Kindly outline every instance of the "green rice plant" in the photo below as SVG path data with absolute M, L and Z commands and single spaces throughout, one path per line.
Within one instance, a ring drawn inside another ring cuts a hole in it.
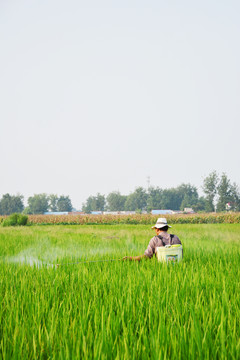
M 0 228 L 0 358 L 5 359 L 180 359 L 240 359 L 240 353 L 240 230 L 240 224 L 187 225 L 175 224 L 171 230 L 179 236 L 182 241 L 184 249 L 184 258 L 182 262 L 173 266 L 160 263 L 154 258 L 140 263 L 119 261 L 107 262 L 94 262 L 71 264 L 82 260 L 119 259 L 126 255 L 138 255 L 144 252 L 153 233 L 148 225 L 126 225 L 36 226 L 32 227 Z M 57 262 L 62 266 L 56 267 Z

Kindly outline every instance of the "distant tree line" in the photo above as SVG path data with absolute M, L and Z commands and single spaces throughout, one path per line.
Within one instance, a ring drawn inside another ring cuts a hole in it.
M 141 187 L 136 188 L 135 191 L 127 195 L 123 195 L 118 191 L 112 192 L 105 197 L 105 196 L 99 193 L 95 196 L 89 196 L 83 205 L 82 210 L 87 213 L 94 211 L 134 211 L 138 212 L 155 210 L 159 209 L 184 210 L 184 208 L 191 208 L 196 212 L 212 212 L 216 210 L 218 212 L 229 210 L 234 211 L 240 211 L 240 194 L 239 189 L 236 183 L 232 184 L 224 172 L 220 177 L 214 170 L 204 179 L 202 189 L 205 196 L 199 196 L 198 192 L 196 187 L 190 184 L 182 184 L 176 188 L 162 189 L 158 187 L 150 187 L 148 190 Z
M 40 194 L 36 194 L 33 196 L 28 198 L 28 206 L 24 208 L 24 204 L 23 202 L 24 198 L 22 195 L 18 195 L 14 196 L 9 194 L 4 194 L 0 200 L 0 215 L 9 215 L 13 213 L 36 214 L 42 214 L 49 211 L 56 212 L 68 212 L 72 211 L 72 204 L 69 196 L 62 195 L 58 197 L 57 195 L 53 194 L 48 195 L 44 193 Z
M 9 215 L 13 213 L 22 213 L 24 209 L 24 205 L 23 201 L 24 197 L 21 195 L 11 196 L 11 195 L 7 193 L 8 194 L 4 194 L 0 200 L 0 215 Z
M 186 208 L 191 208 L 196 212 L 211 212 L 215 211 L 220 212 L 228 210 L 235 211 L 240 211 L 240 193 L 238 185 L 231 182 L 224 172 L 220 177 L 215 170 L 204 179 L 202 189 L 205 196 L 199 196 L 198 192 L 196 187 L 190 184 L 181 184 L 179 187 L 164 189 L 157 187 L 151 187 L 147 190 L 140 186 L 133 192 L 128 195 L 123 195 L 118 191 L 113 191 L 106 196 L 99 193 L 95 196 L 89 196 L 81 209 L 86 213 L 90 213 L 94 211 L 133 211 L 140 212 L 160 209 L 183 210 Z M 58 212 L 69 212 L 73 210 L 71 200 L 68 196 L 52 194 L 48 195 L 44 193 L 27 198 L 28 206 L 24 208 L 23 195 L 16 195 L 4 194 L 0 200 L 0 215 L 8 215 L 14 213 L 37 214 L 42 214 L 47 211 Z

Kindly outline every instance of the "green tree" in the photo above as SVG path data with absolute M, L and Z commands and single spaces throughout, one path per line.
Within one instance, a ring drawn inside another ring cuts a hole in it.
M 70 199 L 69 196 L 65 196 L 63 195 L 61 196 L 60 196 L 57 202 L 57 210 L 60 212 L 71 212 L 72 210 L 72 204 Z
M 164 209 L 179 210 L 182 201 L 182 197 L 179 196 L 179 193 L 176 188 L 170 188 L 168 189 L 164 189 L 162 192 L 161 202 L 161 206 L 160 209 Z
M 180 210 L 182 210 L 182 211 L 186 208 L 191 208 L 192 206 L 191 201 L 191 197 L 187 194 L 185 194 L 181 203 Z
M 32 214 L 31 210 L 29 206 L 26 206 L 23 211 L 23 214 L 28 215 Z
M 154 209 L 156 210 L 161 209 L 162 209 L 162 202 L 161 204 L 162 198 L 163 190 L 158 187 L 154 188 L 155 187 L 150 187 L 148 191 L 147 204 L 147 211 L 149 212 Z
M 95 196 L 91 196 L 87 198 L 86 203 L 83 204 L 82 209 L 85 213 L 90 213 L 93 211 L 104 211 L 105 207 L 106 199 L 105 201 L 105 196 L 99 193 Z
M 83 203 L 82 210 L 86 213 L 90 214 L 92 210 L 93 212 L 96 207 L 96 204 L 95 197 L 93 196 L 89 196 L 84 204 Z
M 231 197 L 231 185 L 230 181 L 225 173 L 223 173 L 220 180 L 219 184 L 217 188 L 218 193 L 217 212 L 226 211 L 226 204 L 230 202 L 231 202 L 232 198 Z
M 218 184 L 219 178 L 216 172 L 217 171 L 214 171 L 208 175 L 204 180 L 202 189 L 206 196 L 206 211 L 209 212 L 213 212 L 215 208 L 214 207 L 215 198 L 218 191 Z
M 206 207 L 206 200 L 203 196 L 199 198 L 197 203 L 193 205 L 192 206 L 192 207 L 195 212 L 204 211 L 205 211 Z
M 191 185 L 192 184 L 181 184 L 177 189 L 177 190 L 179 194 L 179 198 L 181 198 L 182 199 L 180 207 L 180 210 L 184 210 L 184 208 L 189 207 L 191 208 L 192 207 L 197 204 L 199 196 L 198 197 L 198 192 L 196 187 Z
M 58 200 L 59 200 L 57 195 L 55 194 L 51 194 L 48 196 L 49 204 L 49 210 L 53 212 L 59 211 L 58 210 Z
M 114 191 L 116 192 L 111 192 L 107 197 L 107 209 L 110 211 L 120 211 L 124 210 L 125 203 L 127 198 L 127 196 L 123 195 L 121 195 L 119 191 Z
M 135 191 L 128 196 L 127 197 L 125 204 L 125 210 L 130 211 L 141 211 L 146 209 L 147 207 L 147 200 L 148 194 L 147 196 L 146 190 L 141 187 L 137 187 Z
M 161 205 L 160 209 L 182 210 L 186 207 L 191 207 L 197 203 L 198 199 L 198 194 L 197 189 L 196 187 L 191 185 L 192 184 L 181 184 L 181 185 L 175 188 L 171 188 L 162 190 L 161 197 L 160 205 Z
M 34 194 L 34 196 L 28 198 L 28 204 L 30 213 L 35 214 L 42 214 L 48 211 L 48 198 L 47 194 L 43 193 L 41 194 Z
M 24 208 L 23 199 L 24 199 L 22 195 L 18 195 L 14 196 L 7 193 L 3 195 L 0 201 L 0 214 L 3 215 L 9 215 L 13 213 L 20 213 L 22 212 Z
M 230 190 L 231 196 L 231 203 L 230 201 L 231 206 L 231 210 L 236 211 L 240 211 L 240 191 L 238 185 L 235 183 L 234 182 L 231 186 Z
M 106 202 L 105 197 L 105 196 L 100 194 L 99 192 L 96 197 L 96 211 L 104 211 L 105 209 Z

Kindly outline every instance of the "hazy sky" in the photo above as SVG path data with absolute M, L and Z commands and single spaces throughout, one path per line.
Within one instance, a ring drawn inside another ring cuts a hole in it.
M 231 0 L 174 1 L 148 0 L 83 1 L 79 0 L 58 1 L 52 0 L 26 1 L 0 0 L 0 152 L 1 156 L 0 195 L 21 193 L 27 198 L 34 194 L 43 192 L 69 195 L 75 208 L 79 208 L 89 195 L 94 195 L 98 192 L 105 194 L 115 190 L 128 194 L 138 186 L 147 187 L 147 175 L 152 185 L 166 188 L 189 182 L 200 189 L 203 178 L 215 169 L 220 173 L 225 171 L 232 181 L 240 183 L 239 148 L 240 112 L 240 2 Z

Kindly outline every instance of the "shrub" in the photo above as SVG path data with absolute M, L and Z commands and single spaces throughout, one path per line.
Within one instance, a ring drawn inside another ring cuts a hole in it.
M 28 220 L 28 216 L 22 214 L 14 213 L 13 213 L 5 219 L 4 220 L 2 224 L 4 226 L 14 226 L 18 225 L 19 226 L 23 226 L 27 224 Z

